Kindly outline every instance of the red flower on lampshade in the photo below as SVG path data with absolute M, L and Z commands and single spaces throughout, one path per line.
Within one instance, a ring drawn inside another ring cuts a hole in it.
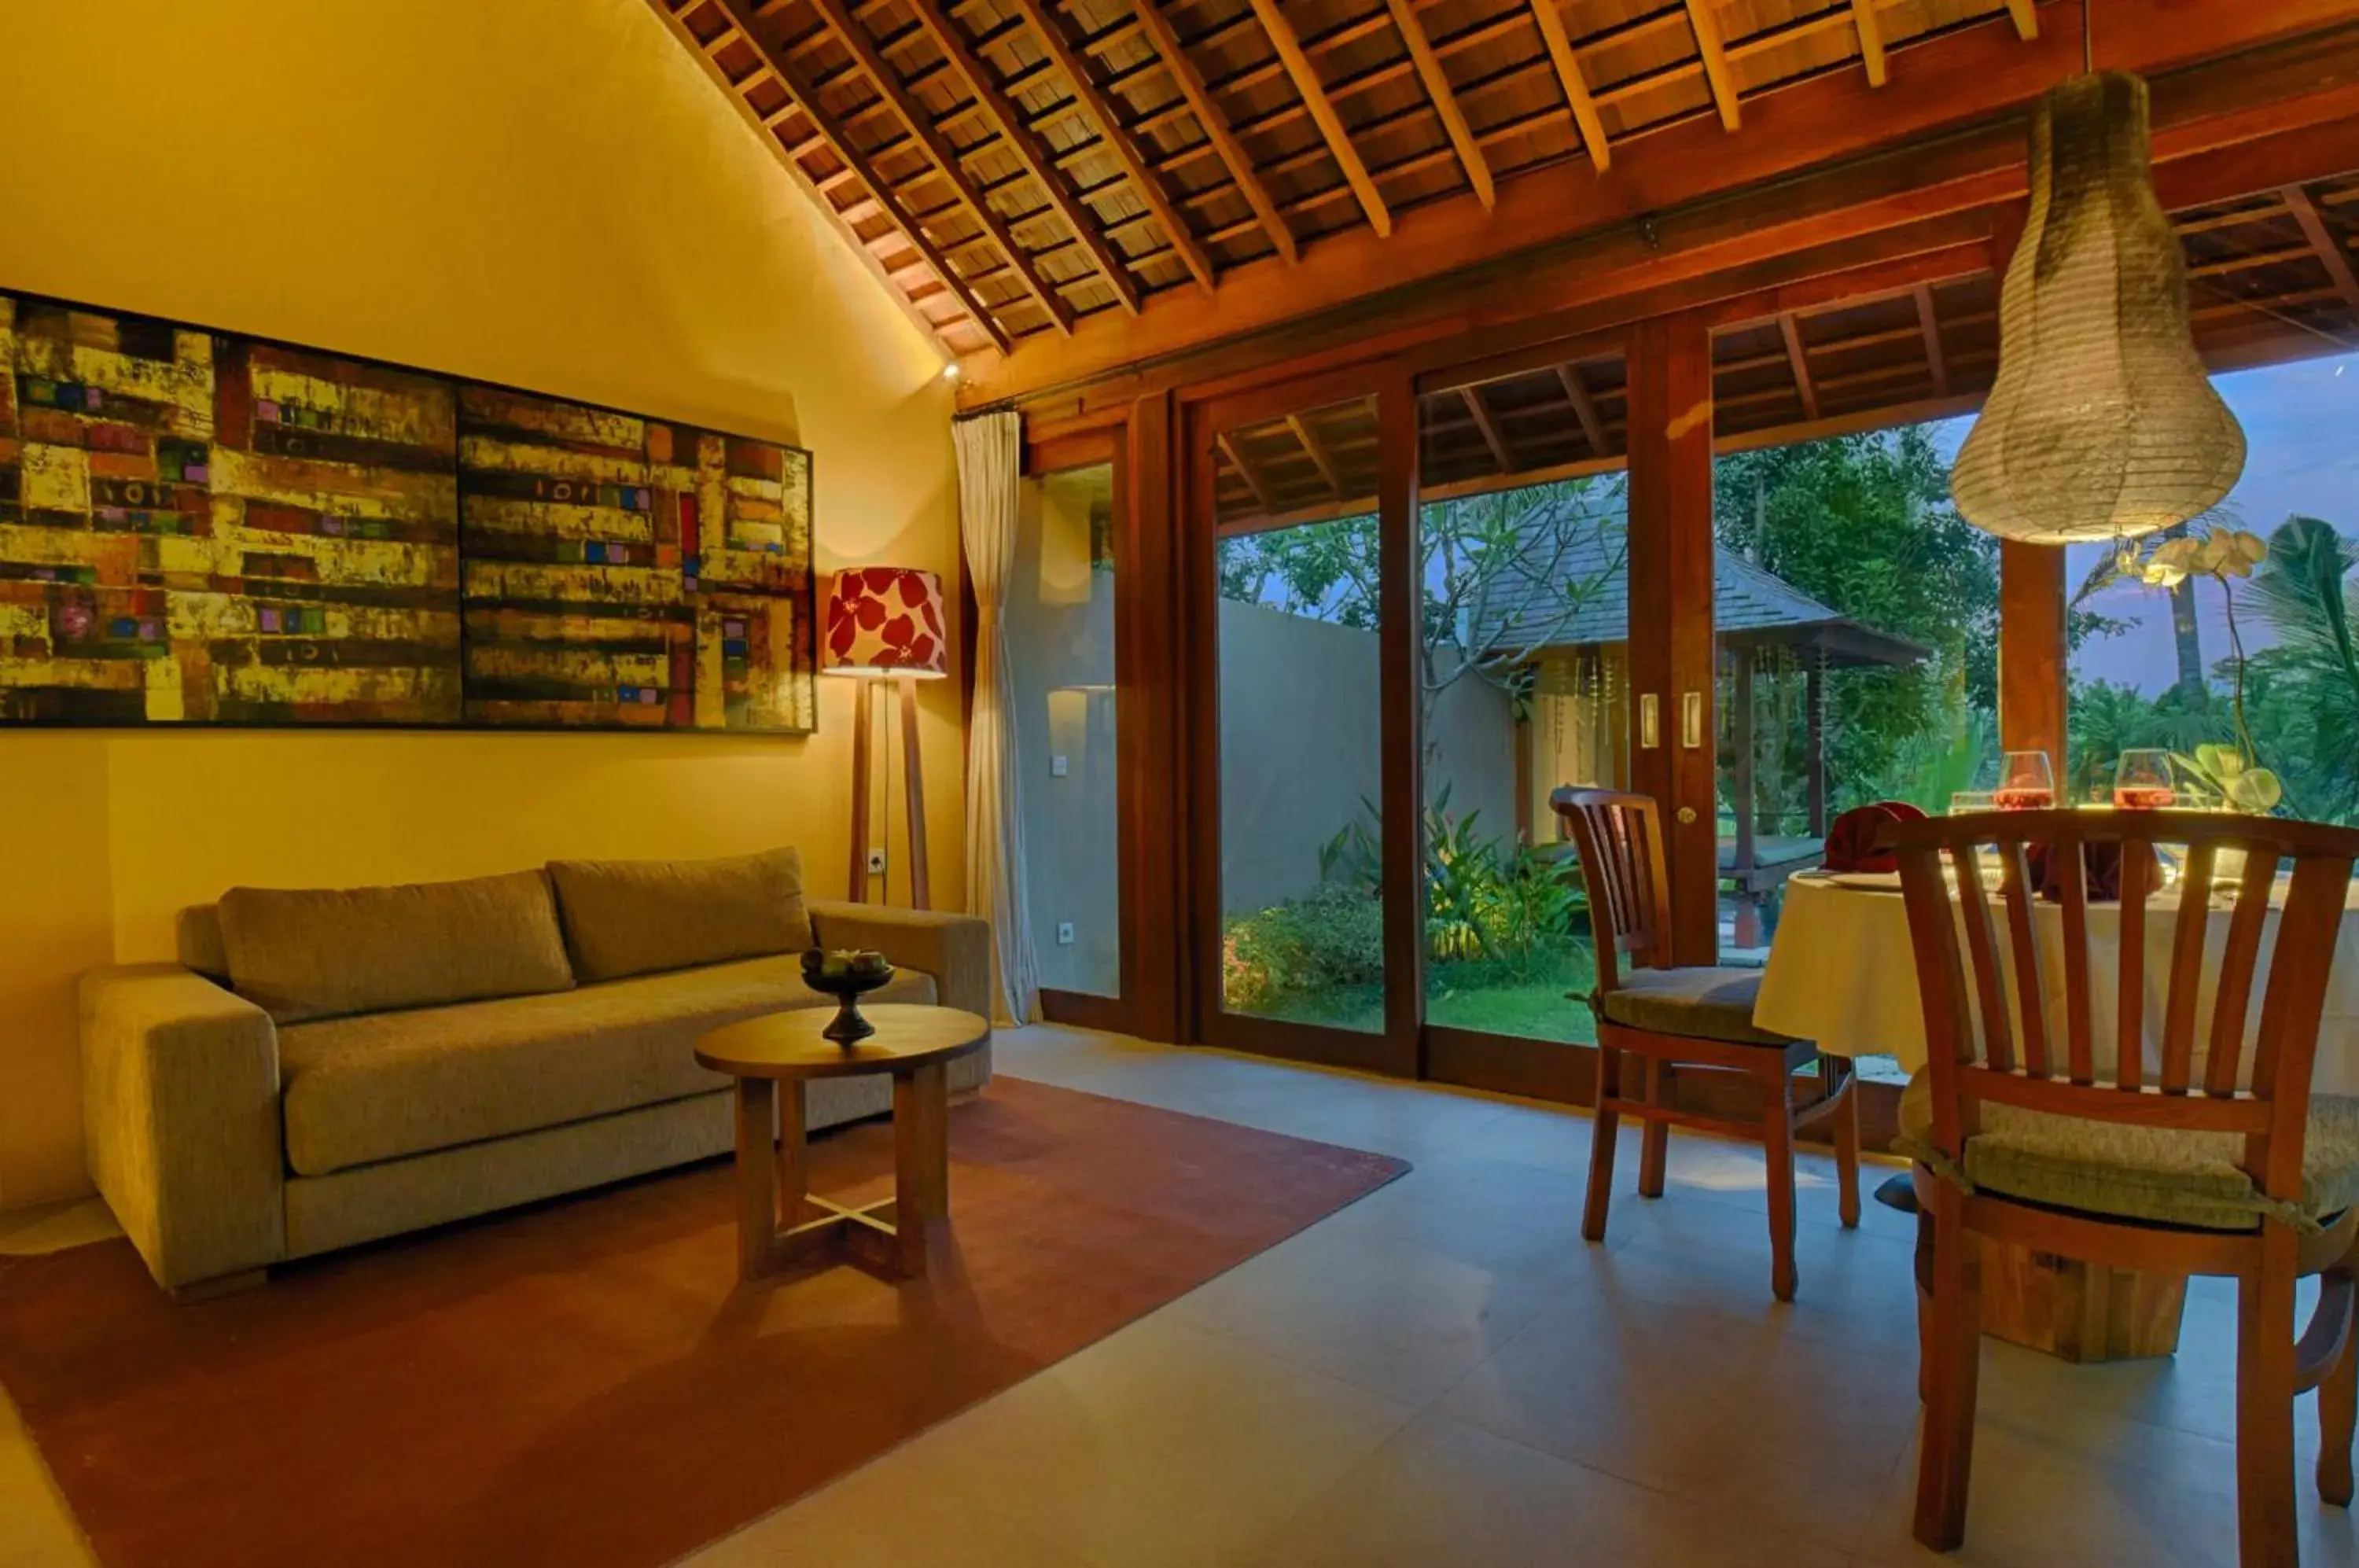
M 827 669 L 830 673 L 844 675 L 939 677 L 948 673 L 941 580 L 933 572 L 915 569 L 873 566 L 842 571 L 834 578 L 826 617 Z

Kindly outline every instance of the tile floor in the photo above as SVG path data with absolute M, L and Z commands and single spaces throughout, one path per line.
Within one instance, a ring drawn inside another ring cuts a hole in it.
M 822 1490 L 694 1553 L 694 1568 L 788 1563 L 822 1568 L 1154 1568 L 1160 1564 L 1437 1568 L 1454 1564 L 1886 1568 L 1940 1561 L 1908 1540 L 1916 1411 L 1909 1221 L 1871 1203 L 1859 1232 L 1836 1227 L 1830 1161 L 1806 1160 L 1799 1301 L 1782 1308 L 1769 1298 L 1759 1156 L 1742 1145 L 1677 1136 L 1665 1199 L 1637 1200 L 1624 1171 L 1608 1245 L 1592 1249 L 1577 1235 L 1591 1126 L 1585 1116 L 1523 1103 L 1045 1027 L 1002 1036 L 1000 1069 L 1015 1074 L 1408 1158 L 1414 1172 L 1277 1248 Z M 2233 1292 L 2199 1280 L 2175 1361 L 2077 1369 L 1995 1343 L 1986 1349 L 1973 1513 L 1962 1564 L 2234 1565 Z M 38 1568 L 89 1561 L 5 1401 L 0 1399 L 0 1564 Z M 2301 1484 L 2305 1563 L 2359 1565 L 2359 1531 L 2349 1515 L 2318 1506 L 2305 1472 Z M 85 1208 L 0 1228 L 0 1250 L 75 1240 L 103 1221 Z M 2305 1466 L 2318 1439 L 2308 1399 L 2298 1416 Z

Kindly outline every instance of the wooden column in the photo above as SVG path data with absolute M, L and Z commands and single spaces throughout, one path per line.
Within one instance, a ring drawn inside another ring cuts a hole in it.
M 2003 750 L 2041 750 L 2049 753 L 2060 791 L 2060 804 L 2068 800 L 2071 783 L 2065 772 L 2066 693 L 2066 578 L 2064 548 L 2002 540 L 2000 550 L 1999 723 Z
M 1124 975 L 1136 1034 L 1151 1040 L 1190 1040 L 1191 924 L 1185 917 L 1189 783 L 1180 592 L 1185 565 L 1177 499 L 1174 410 L 1168 392 L 1140 397 L 1132 406 L 1117 474 L 1120 483 L 1117 561 L 1118 754 L 1121 759 L 1125 887 L 1131 916 L 1125 931 Z
M 1420 1018 L 1423 955 L 1422 798 L 1419 763 L 1422 708 L 1419 657 L 1422 629 L 1416 498 L 1419 419 L 1413 377 L 1406 365 L 1397 360 L 1383 367 L 1376 389 L 1379 439 L 1379 648 L 1381 708 L 1380 779 L 1384 894 L 1385 1008 L 1387 1069 L 1405 1076 L 1422 1076 Z
M 1713 699 L 1712 414 L 1709 325 L 1700 313 L 1645 320 L 1633 332 L 1628 361 L 1629 661 L 1636 735 L 1631 771 L 1636 790 L 1656 797 L 1664 811 L 1671 894 L 1671 958 L 1678 964 L 1708 964 L 1716 961 L 1718 879 Z M 1650 694 L 1658 713 L 1657 745 L 1648 747 L 1639 720 Z

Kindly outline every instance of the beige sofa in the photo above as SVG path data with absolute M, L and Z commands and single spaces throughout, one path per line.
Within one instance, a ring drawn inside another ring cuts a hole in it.
M 791 850 L 711 862 L 578 862 L 473 881 L 329 892 L 240 889 L 179 918 L 179 962 L 91 972 L 82 982 L 81 1029 L 89 1156 L 92 1179 L 159 1283 L 181 1295 L 254 1278 L 268 1266 L 708 1157 L 733 1145 L 727 1079 L 696 1066 L 692 1044 L 702 1031 L 769 1010 L 828 1004 L 801 983 L 797 954 L 808 944 L 882 949 L 900 971 L 871 1001 L 948 1004 L 989 1016 L 988 927 L 972 917 L 802 899 L 799 863 Z M 808 1122 L 815 1128 L 886 1111 L 890 1080 L 862 1076 L 811 1083 Z M 952 1091 L 977 1088 L 991 1073 L 988 1047 L 951 1066 Z

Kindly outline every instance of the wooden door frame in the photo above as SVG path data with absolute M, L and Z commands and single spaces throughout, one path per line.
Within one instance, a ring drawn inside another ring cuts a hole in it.
M 1180 670 L 1185 691 L 1188 928 L 1194 954 L 1187 978 L 1193 1010 L 1189 1039 L 1265 1055 L 1410 1078 L 1422 1075 L 1418 1026 L 1422 947 L 1418 877 L 1414 635 L 1415 413 L 1412 374 L 1403 360 L 1364 362 L 1181 402 L 1175 519 L 1181 540 L 1184 636 Z M 1378 646 L 1380 735 L 1379 765 L 1386 970 L 1384 1028 L 1369 1032 L 1233 1013 L 1223 1007 L 1222 848 L 1214 434 L 1226 429 L 1372 397 L 1375 400 L 1382 447 L 1378 491 L 1380 574 Z

